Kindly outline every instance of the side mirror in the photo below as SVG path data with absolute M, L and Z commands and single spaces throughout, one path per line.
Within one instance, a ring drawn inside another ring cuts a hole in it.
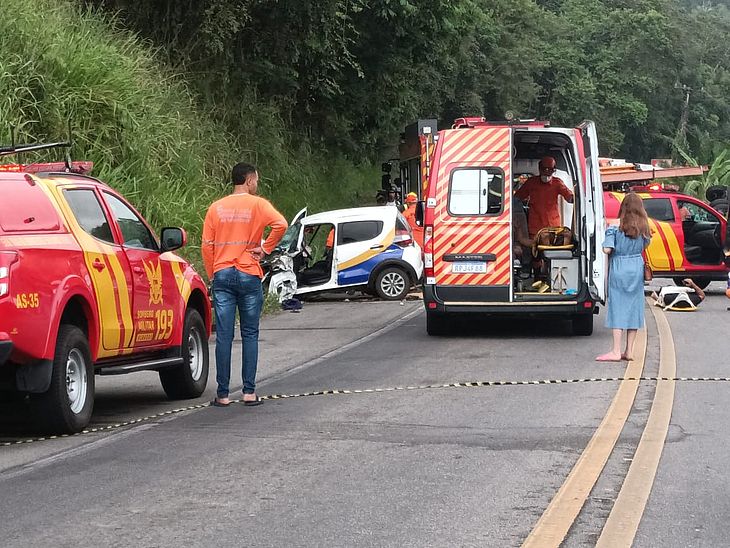
M 161 251 L 164 252 L 176 250 L 187 244 L 187 236 L 184 229 L 175 227 L 166 227 L 161 230 Z
M 424 227 L 424 215 L 425 201 L 418 201 L 416 204 L 415 218 L 416 224 L 420 227 Z

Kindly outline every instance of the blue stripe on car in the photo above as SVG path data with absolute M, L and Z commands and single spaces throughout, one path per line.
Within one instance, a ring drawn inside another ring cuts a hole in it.
M 385 260 L 394 259 L 402 259 L 403 255 L 403 248 L 393 244 L 384 251 L 358 264 L 338 272 L 338 285 L 342 286 L 347 285 L 364 284 L 368 282 L 371 273 L 376 266 Z

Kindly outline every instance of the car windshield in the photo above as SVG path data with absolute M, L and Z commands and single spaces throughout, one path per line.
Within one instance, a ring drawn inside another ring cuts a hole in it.
M 289 226 L 287 230 L 277 246 L 276 245 L 275 251 L 284 252 L 295 252 L 299 233 L 302 225 L 298 222 Z

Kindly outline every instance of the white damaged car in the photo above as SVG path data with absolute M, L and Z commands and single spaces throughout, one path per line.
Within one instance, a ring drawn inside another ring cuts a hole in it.
M 404 298 L 412 287 L 421 279 L 423 268 L 422 253 L 406 220 L 395 207 L 377 206 L 327 211 L 308 216 L 306 208 L 297 214 L 278 246 L 261 264 L 265 271 L 264 283 L 268 285 L 270 292 L 278 295 L 281 302 L 289 298 L 319 292 L 358 289 L 386 300 L 399 300 Z

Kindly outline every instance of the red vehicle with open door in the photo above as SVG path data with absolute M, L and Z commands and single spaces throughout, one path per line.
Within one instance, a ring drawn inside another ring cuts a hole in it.
M 699 287 L 704 288 L 712 281 L 722 281 L 727 279 L 728 271 L 724 249 L 728 248 L 727 233 L 727 220 L 721 213 L 697 198 L 672 190 L 667 190 L 659 183 L 631 187 L 641 198 L 648 215 L 652 232 L 652 241 L 646 251 L 646 259 L 655 277 L 672 279 L 680 286 L 684 278 L 691 278 Z M 626 193 L 617 191 L 606 191 L 605 196 L 606 219 L 617 219 L 620 204 Z

